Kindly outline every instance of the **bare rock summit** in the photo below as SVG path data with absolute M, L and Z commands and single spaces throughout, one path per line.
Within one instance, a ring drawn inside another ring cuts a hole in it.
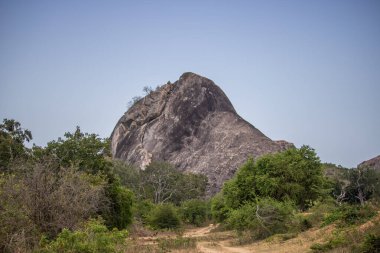
M 139 166 L 143 169 L 153 160 L 166 161 L 172 164 L 181 171 L 205 174 L 209 180 L 209 194 L 212 195 L 220 190 L 224 181 L 231 178 L 239 167 L 250 157 L 257 157 L 268 153 L 279 152 L 294 145 L 284 141 L 273 141 L 249 123 L 240 117 L 225 94 L 213 81 L 193 73 L 184 73 L 177 82 L 165 84 L 138 101 L 122 116 L 116 125 L 111 136 L 111 144 L 113 157 Z

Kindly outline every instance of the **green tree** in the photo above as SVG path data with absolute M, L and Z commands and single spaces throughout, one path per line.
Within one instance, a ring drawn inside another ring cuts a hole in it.
M 110 162 L 105 158 L 110 155 L 110 144 L 108 139 L 101 139 L 98 135 L 85 133 L 81 132 L 80 128 L 79 125 L 73 133 L 67 132 L 64 135 L 65 138 L 58 138 L 58 140 L 49 142 L 44 149 L 35 148 L 35 154 L 38 156 L 49 155 L 57 158 L 61 167 L 77 167 L 81 170 L 92 173 L 96 173 L 100 171 L 107 174 L 110 167 Z
M 348 176 L 349 182 L 348 186 L 343 188 L 344 198 L 345 201 L 351 203 L 359 203 L 363 206 L 367 200 L 372 199 L 376 201 L 380 201 L 380 173 L 373 169 L 369 168 L 359 168 L 357 169 L 353 169 L 349 171 Z
M 260 158 L 255 162 L 251 159 L 245 164 L 241 168 L 233 179 L 225 184 L 223 191 L 226 201 L 228 207 L 235 209 L 247 202 L 254 202 L 257 198 L 268 197 L 281 201 L 289 200 L 293 201 L 300 209 L 304 209 L 312 205 L 312 203 L 322 196 L 327 193 L 325 188 L 326 184 L 323 174 L 320 161 L 314 150 L 307 146 L 302 146 L 300 149 L 292 148 L 280 153 L 266 155 Z
M 106 177 L 107 185 L 104 192 L 109 200 L 109 206 L 102 213 L 106 224 L 110 227 L 116 227 L 123 230 L 131 221 L 133 196 L 132 192 L 121 185 L 120 181 L 114 173 L 112 169 L 112 163 L 110 157 L 110 146 L 109 139 L 101 139 L 97 134 L 82 133 L 79 126 L 73 133 L 67 132 L 64 134 L 64 138 L 60 138 L 56 141 L 52 141 L 48 143 L 46 148 L 41 148 L 35 147 L 33 152 L 37 160 L 47 156 L 53 157 L 57 160 L 60 167 L 65 167 L 67 166 L 76 167 L 80 170 L 94 175 L 101 174 Z
M 0 171 L 8 169 L 10 163 L 15 160 L 19 158 L 25 157 L 28 152 L 28 150 L 24 145 L 25 142 L 29 142 L 32 138 L 32 134 L 29 130 L 21 128 L 21 124 L 19 122 L 12 119 L 3 119 L 3 124 L 0 124 Z

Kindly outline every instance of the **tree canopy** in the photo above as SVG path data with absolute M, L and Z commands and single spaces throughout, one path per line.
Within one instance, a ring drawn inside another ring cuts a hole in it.
M 313 202 L 322 196 L 325 182 L 323 175 L 320 161 L 314 150 L 307 146 L 302 146 L 300 149 L 292 148 L 280 153 L 266 155 L 258 159 L 256 162 L 250 159 L 242 166 L 234 178 L 226 183 L 223 189 L 223 193 L 226 198 L 226 204 L 232 208 L 237 208 L 247 202 L 254 201 L 258 198 L 267 197 L 282 201 L 289 200 L 293 201 L 300 209 L 304 209 L 310 206 Z

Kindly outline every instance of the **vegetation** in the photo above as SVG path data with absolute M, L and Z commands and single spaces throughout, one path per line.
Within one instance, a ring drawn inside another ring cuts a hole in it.
M 280 153 L 267 155 L 262 157 L 255 162 L 251 159 L 239 170 L 234 178 L 226 183 L 223 189 L 223 193 L 227 206 L 233 209 L 238 208 L 246 202 L 255 202 L 257 198 L 268 197 L 280 201 L 293 201 L 297 207 L 303 210 L 313 205 L 313 203 L 325 195 L 325 181 L 319 159 L 313 149 L 303 145 L 300 149 L 292 148 Z
M 25 148 L 25 143 L 33 139 L 31 132 L 22 128 L 20 123 L 14 120 L 4 119 L 0 131 L 0 252 L 153 252 L 165 252 L 173 250 L 196 250 L 196 239 L 179 236 L 158 240 L 141 248 L 127 241 L 129 228 L 147 230 L 155 233 L 169 230 L 182 231 L 181 226 L 203 226 L 210 222 L 221 223 L 222 229 L 236 230 L 241 242 L 277 236 L 285 240 L 311 228 L 326 228 L 334 227 L 332 235 L 324 242 L 312 245 L 311 249 L 316 252 L 339 250 L 351 252 L 380 252 L 380 224 L 377 218 L 380 196 L 380 174 L 370 168 L 347 169 L 331 164 L 322 164 L 314 150 L 307 146 L 289 149 L 283 152 L 264 156 L 256 160 L 249 159 L 212 199 L 206 199 L 207 178 L 202 175 L 181 173 L 170 164 L 163 161 L 153 161 L 143 170 L 111 158 L 109 140 L 100 138 L 95 134 L 83 133 L 78 126 L 73 133 L 67 132 L 64 137 L 47 143 L 46 147 Z M 147 88 L 143 90 L 149 95 L 153 89 Z
M 171 239 L 159 239 L 158 241 L 158 245 L 160 249 L 164 252 L 169 252 L 173 250 L 189 249 L 193 249 L 196 248 L 196 240 L 193 238 L 186 238 L 179 236 L 175 237 L 177 238 Z
M 179 228 L 180 224 L 180 219 L 176 209 L 173 205 L 169 204 L 162 204 L 155 206 L 155 207 L 150 213 L 148 218 L 148 222 L 150 226 L 154 229 L 174 229 Z
M 24 142 L 28 142 L 32 139 L 32 135 L 30 131 L 26 129 L 21 128 L 21 124 L 14 120 L 4 119 L 2 124 L 0 124 L 0 171 L 6 171 L 9 166 L 9 164 L 18 159 L 23 158 L 28 154 L 29 150 L 24 146 Z
M 105 253 L 124 252 L 124 243 L 128 234 L 127 231 L 119 231 L 116 229 L 109 231 L 105 225 L 100 220 L 90 220 L 84 224 L 83 228 L 79 229 L 75 231 L 71 231 L 65 228 L 53 241 L 48 241 L 44 236 L 40 242 L 41 249 L 36 252 L 42 253 L 58 253 L 63 252 L 81 253 L 85 252 L 98 253 Z
M 181 217 L 184 222 L 190 224 L 197 226 L 200 226 L 204 224 L 209 217 L 210 215 L 208 202 L 203 201 L 198 199 L 194 199 L 190 200 L 187 200 L 182 203 L 180 213 L 181 211 Z
M 143 170 L 141 170 L 133 166 L 115 161 L 114 164 L 114 171 L 120 178 L 122 184 L 132 190 L 138 199 L 143 200 L 150 200 L 153 204 L 167 203 L 169 202 L 178 205 L 184 201 L 193 199 L 204 198 L 207 184 L 207 177 L 203 175 L 190 173 L 186 174 L 180 172 L 174 168 L 171 164 L 164 162 L 160 162 L 154 161 Z

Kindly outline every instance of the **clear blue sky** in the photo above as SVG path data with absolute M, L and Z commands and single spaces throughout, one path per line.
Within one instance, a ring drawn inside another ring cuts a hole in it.
M 142 94 L 142 88 L 177 80 L 183 72 L 191 71 L 212 79 L 224 90 L 240 115 L 273 139 L 285 139 L 298 145 L 307 144 L 316 149 L 322 160 L 352 167 L 365 160 L 380 154 L 380 1 L 351 0 L 287 1 L 117 1 L 38 1 L 0 0 L 0 118 L 16 118 L 26 128 L 31 129 L 36 144 L 43 145 L 79 125 L 85 131 L 108 137 L 117 121 L 126 110 L 128 101 L 134 96 Z

